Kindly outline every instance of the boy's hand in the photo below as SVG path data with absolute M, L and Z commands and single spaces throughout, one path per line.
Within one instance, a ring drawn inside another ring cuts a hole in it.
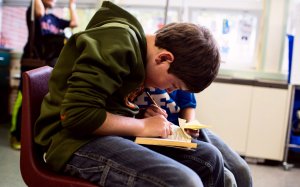
M 146 118 L 158 115 L 163 115 L 166 119 L 167 117 L 168 116 L 166 111 L 163 109 L 154 105 L 151 105 L 147 108 L 146 109 L 144 115 L 145 119 Z
M 144 129 L 141 135 L 141 136 L 152 137 L 159 137 L 166 138 L 170 135 L 172 134 L 172 129 L 171 125 L 172 123 L 167 120 L 163 115 L 154 115 L 156 116 L 149 117 L 142 119 L 144 122 Z
M 199 130 L 187 129 L 185 129 L 186 133 L 190 135 L 192 138 L 197 139 L 199 136 Z

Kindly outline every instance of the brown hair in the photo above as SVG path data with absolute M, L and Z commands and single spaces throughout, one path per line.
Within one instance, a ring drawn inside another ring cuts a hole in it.
M 204 27 L 200 26 L 190 23 L 171 23 L 158 30 L 156 33 L 155 45 L 160 48 L 166 49 L 174 55 L 174 60 L 171 64 L 168 72 L 173 74 L 185 83 L 189 91 L 197 93 L 200 92 L 210 85 L 215 78 L 217 76 L 220 64 L 220 55 L 217 43 L 216 42 L 209 30 Z

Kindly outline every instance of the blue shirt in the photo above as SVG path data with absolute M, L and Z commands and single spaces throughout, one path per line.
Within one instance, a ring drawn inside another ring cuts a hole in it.
M 43 36 L 46 35 L 50 34 L 57 35 L 64 35 L 64 34 L 63 30 L 68 27 L 69 27 L 70 23 L 71 22 L 63 19 L 61 19 L 56 16 L 52 14 L 45 14 L 40 20 L 41 29 L 41 33 Z
M 167 119 L 171 122 L 177 125 L 179 124 L 178 119 L 180 110 L 187 108 L 196 108 L 196 100 L 194 94 L 185 91 L 179 90 L 174 91 L 170 93 L 169 93 L 164 90 L 157 89 L 153 88 L 147 88 L 147 90 L 158 105 L 166 111 L 168 115 Z M 149 98 L 146 94 L 145 92 L 135 99 L 135 104 L 136 104 L 141 108 L 146 108 L 150 105 L 152 104 L 150 99 Z
M 62 19 L 58 17 L 53 14 L 46 14 L 39 18 L 35 18 L 34 23 L 34 30 L 33 30 L 31 19 L 31 6 L 28 7 L 26 14 L 26 21 L 28 29 L 28 33 L 34 33 L 33 38 L 34 39 L 30 38 L 30 34 L 28 35 L 28 39 L 26 45 L 24 46 L 23 57 L 21 58 L 37 58 L 45 60 L 48 62 L 50 62 L 58 57 L 64 45 L 65 37 L 63 30 L 70 26 L 70 21 Z M 33 56 L 32 56 L 32 51 L 30 51 L 30 41 L 33 42 Z

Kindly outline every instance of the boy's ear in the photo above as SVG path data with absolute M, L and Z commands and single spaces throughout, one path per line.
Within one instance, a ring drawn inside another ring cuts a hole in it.
M 156 63 L 160 64 L 161 63 L 165 62 L 172 63 L 174 59 L 174 57 L 172 53 L 167 51 L 162 51 L 164 52 L 159 53 L 156 59 L 155 58 Z

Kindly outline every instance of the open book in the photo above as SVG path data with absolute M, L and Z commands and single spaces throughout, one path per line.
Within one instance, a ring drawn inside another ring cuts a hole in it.
M 185 129 L 190 129 L 197 130 L 199 129 L 209 127 L 206 125 L 200 124 L 197 120 L 186 122 L 186 120 L 180 119 L 179 120 L 179 126 L 172 124 L 172 135 L 170 135 L 166 138 L 138 137 L 136 137 L 135 142 L 139 144 L 150 145 L 165 146 L 181 148 L 185 148 L 192 149 L 197 147 L 197 144 L 191 142 L 192 138 L 189 134 L 186 133 Z

